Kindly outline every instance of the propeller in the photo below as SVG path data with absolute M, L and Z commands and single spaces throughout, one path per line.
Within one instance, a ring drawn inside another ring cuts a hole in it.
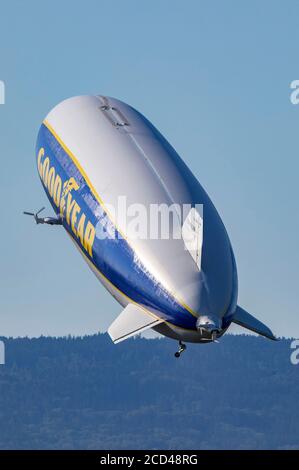
M 45 208 L 46 207 L 42 207 L 40 210 L 35 213 L 24 211 L 23 214 L 33 216 L 35 220 L 35 221 L 38 225 L 40 222 L 40 220 L 38 216 Z

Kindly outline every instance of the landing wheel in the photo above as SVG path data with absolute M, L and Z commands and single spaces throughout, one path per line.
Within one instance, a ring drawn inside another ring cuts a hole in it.
M 186 345 L 180 341 L 179 342 L 179 350 L 175 353 L 175 357 L 178 358 L 179 358 L 182 353 L 186 350 Z

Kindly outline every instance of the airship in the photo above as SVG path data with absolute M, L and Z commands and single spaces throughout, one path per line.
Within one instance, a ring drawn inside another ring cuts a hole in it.
M 179 357 L 186 348 L 186 342 L 203 343 L 216 342 L 233 323 L 272 340 L 276 339 L 271 330 L 238 304 L 238 280 L 236 263 L 230 239 L 220 216 L 208 195 L 187 165 L 160 132 L 139 111 L 117 99 L 100 95 L 90 96 L 75 96 L 62 102 L 52 109 L 41 124 L 36 143 L 37 172 L 56 217 L 41 217 L 40 213 L 24 212 L 35 217 L 36 224 L 62 225 L 98 279 L 124 309 L 107 330 L 113 342 L 118 343 L 150 328 L 179 342 L 174 357 Z M 174 229 L 165 236 L 159 229 L 160 211 L 156 210 L 155 217 L 147 217 L 147 230 L 133 230 L 132 212 L 136 211 L 137 206 L 143 214 L 153 213 L 152 208 L 171 208 L 172 223 L 167 224 Z M 127 214 L 131 211 L 131 218 L 129 227 Z

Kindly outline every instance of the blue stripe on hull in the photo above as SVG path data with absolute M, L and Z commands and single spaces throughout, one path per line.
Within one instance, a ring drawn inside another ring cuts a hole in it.
M 188 329 L 195 329 L 196 318 L 182 306 L 170 295 L 162 285 L 153 279 L 141 263 L 136 264 L 134 257 L 134 251 L 124 238 L 119 234 L 108 217 L 103 208 L 92 193 L 85 179 L 70 157 L 47 127 L 43 124 L 39 131 L 36 150 L 38 154 L 42 147 L 45 151 L 43 158 L 50 157 L 50 167 L 55 167 L 55 174 L 60 176 L 62 184 L 73 177 L 79 185 L 78 190 L 72 192 L 72 197 L 80 207 L 81 211 L 95 228 L 101 221 L 110 229 L 115 230 L 116 234 L 115 238 L 94 239 L 92 250 L 92 257 L 82 245 L 64 216 L 63 225 L 84 253 L 94 265 L 112 284 L 129 298 L 153 311 L 157 311 L 161 317 L 177 326 Z M 59 214 L 59 210 L 45 184 L 43 183 L 47 195 L 56 213 Z

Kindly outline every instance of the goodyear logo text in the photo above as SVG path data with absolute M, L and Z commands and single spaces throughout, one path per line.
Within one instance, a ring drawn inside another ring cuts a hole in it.
M 50 196 L 59 210 L 60 217 L 64 219 L 75 236 L 80 242 L 81 245 L 88 253 L 92 257 L 92 249 L 95 237 L 95 228 L 91 222 L 90 222 L 73 196 L 73 192 L 78 190 L 79 186 L 74 177 L 71 177 L 63 183 L 61 176 L 55 171 L 55 167 L 51 165 L 50 158 L 45 155 L 45 149 L 41 147 L 38 153 L 37 162 L 38 170 L 40 177 Z

